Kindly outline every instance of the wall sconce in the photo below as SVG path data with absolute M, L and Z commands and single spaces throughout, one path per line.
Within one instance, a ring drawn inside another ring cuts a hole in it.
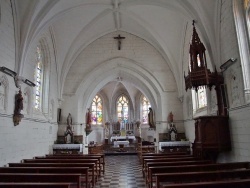
M 30 86 L 33 87 L 37 86 L 34 84 L 34 83 L 27 79 L 25 79 L 24 83 L 25 83 Z
M 36 85 L 34 83 L 27 79 L 21 76 L 18 76 L 17 73 L 5 67 L 0 67 L 0 71 L 4 73 L 9 75 L 9 76 L 13 77 L 17 88 L 20 88 L 22 83 L 22 82 L 27 84 L 28 85 L 32 87 L 35 87 Z
M 229 67 L 235 62 L 237 61 L 237 58 L 230 58 L 230 59 L 225 62 L 225 63 L 220 66 L 221 71 L 223 72 L 224 71 Z
M 0 71 L 4 73 L 9 75 L 10 76 L 14 77 L 18 74 L 17 73 L 5 67 L 0 67 Z

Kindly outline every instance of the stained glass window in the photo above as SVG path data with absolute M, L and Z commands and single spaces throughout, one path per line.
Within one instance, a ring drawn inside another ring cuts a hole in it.
M 102 105 L 102 101 L 101 99 L 97 94 L 92 101 L 91 112 L 92 117 L 92 121 L 91 124 L 93 125 L 97 125 L 102 124 L 103 115 L 102 112 L 103 107 Z
M 40 108 L 41 110 L 41 104 L 42 96 L 41 98 L 42 86 L 43 69 L 43 62 L 42 53 L 40 45 L 38 45 L 36 51 L 36 64 L 35 79 L 36 83 L 35 94 L 35 109 L 39 110 Z
M 129 106 L 129 102 L 126 96 L 122 95 L 123 96 L 120 96 L 117 102 L 117 113 L 118 121 L 126 123 L 128 122 L 128 116 L 129 118 L 128 112 Z
M 141 99 L 141 103 L 142 115 L 142 124 L 147 124 L 148 122 L 148 118 L 149 108 L 151 107 L 150 103 L 144 95 Z

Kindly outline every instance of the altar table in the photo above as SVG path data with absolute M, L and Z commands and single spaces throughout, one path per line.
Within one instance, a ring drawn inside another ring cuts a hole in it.
M 53 152 L 54 154 L 65 153 L 80 153 L 78 152 L 82 153 L 83 151 L 83 145 L 81 144 L 55 144 L 51 147 L 53 148 Z
M 119 145 L 123 145 L 126 146 L 124 147 L 129 146 L 129 141 L 114 141 L 114 147 L 119 147 Z
M 159 151 L 164 151 L 163 147 L 166 148 L 171 148 L 169 149 L 177 148 L 181 148 L 185 147 L 186 148 L 190 148 L 190 142 L 188 141 L 170 141 L 168 142 L 159 142 Z
M 111 142 L 115 140 L 127 140 L 125 139 L 132 140 L 136 140 L 135 136 L 111 136 L 110 140 Z

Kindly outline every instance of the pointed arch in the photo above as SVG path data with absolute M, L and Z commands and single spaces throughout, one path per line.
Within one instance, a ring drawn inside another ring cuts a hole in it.
M 49 117 L 49 108 L 50 104 L 49 99 L 49 89 L 50 69 L 50 63 L 51 63 L 50 59 L 49 47 L 47 43 L 46 38 L 41 38 L 38 43 L 37 45 L 36 54 L 36 60 L 35 79 L 36 83 L 35 92 L 34 90 L 35 94 L 34 108 L 35 112 L 43 113 L 48 119 Z

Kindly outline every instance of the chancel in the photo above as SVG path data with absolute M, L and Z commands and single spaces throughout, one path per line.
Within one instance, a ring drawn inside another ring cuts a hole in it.
M 249 170 L 250 147 L 249 143 L 250 101 L 250 29 L 249 24 L 250 0 L 178 0 L 142 0 L 138 1 L 124 0 L 81 0 L 73 1 L 57 0 L 52 1 L 38 0 L 33 1 L 3 0 L 0 3 L 0 46 L 0 144 L 0 187 L 5 183 L 21 183 L 12 181 L 35 181 L 40 184 L 53 182 L 42 182 L 41 173 L 35 178 L 34 173 L 46 168 L 46 177 L 42 181 L 57 181 L 64 187 L 81 186 L 94 188 L 107 187 L 164 187 L 166 183 L 207 183 L 226 176 L 236 188 L 239 182 L 250 181 Z M 51 178 L 50 172 L 59 173 L 53 168 L 60 168 L 67 174 Z M 25 169 L 32 177 L 20 178 L 19 168 Z M 217 166 L 222 171 L 227 170 L 220 175 L 215 171 L 208 173 L 207 169 L 216 170 Z M 129 180 L 126 182 L 114 181 L 119 173 L 119 180 Z M 176 177 L 176 172 L 184 174 L 180 177 Z M 172 172 L 162 176 L 160 172 Z M 37 162 L 36 157 L 46 160 Z M 7 172 L 12 174 L 3 179 Z M 197 174 L 191 177 L 191 170 Z M 204 171 L 197 173 L 197 168 Z M 220 187 L 221 180 L 215 187 Z M 232 172 L 237 168 L 237 173 Z

